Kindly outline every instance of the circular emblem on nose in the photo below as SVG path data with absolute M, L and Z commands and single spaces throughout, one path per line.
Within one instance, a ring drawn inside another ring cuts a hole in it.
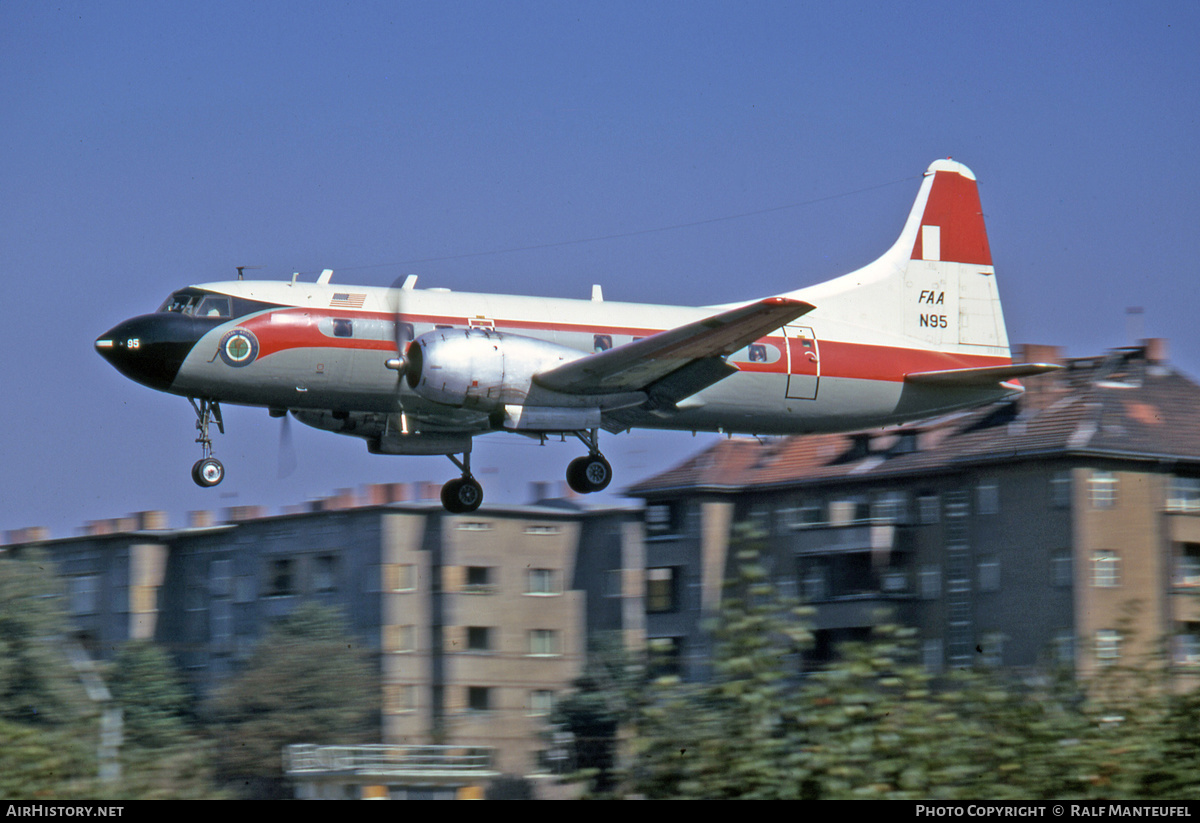
M 229 366 L 240 367 L 248 365 L 256 358 L 259 348 L 258 342 L 254 335 L 247 330 L 238 328 L 228 332 L 221 340 L 219 346 L 219 354 L 222 360 Z

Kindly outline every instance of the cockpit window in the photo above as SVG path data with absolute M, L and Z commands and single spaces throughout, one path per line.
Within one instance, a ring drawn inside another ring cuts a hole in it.
M 191 291 L 180 291 L 172 294 L 159 308 L 158 312 L 178 313 L 188 315 L 192 315 L 202 298 L 202 294 Z
M 173 292 L 158 309 L 158 312 L 176 313 L 201 318 L 217 318 L 227 320 L 271 308 L 272 304 L 189 288 Z
M 207 295 L 200 300 L 195 312 L 196 316 L 207 317 L 218 317 L 227 318 L 231 317 L 230 300 L 229 296 L 219 295 Z

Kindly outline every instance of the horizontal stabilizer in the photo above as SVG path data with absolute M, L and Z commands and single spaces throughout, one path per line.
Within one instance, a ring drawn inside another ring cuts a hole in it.
M 972 387 L 993 385 L 1015 379 L 1042 374 L 1062 368 L 1058 364 L 1040 363 L 1022 363 L 1003 366 L 944 370 L 910 373 L 905 376 L 905 382 L 921 385 Z

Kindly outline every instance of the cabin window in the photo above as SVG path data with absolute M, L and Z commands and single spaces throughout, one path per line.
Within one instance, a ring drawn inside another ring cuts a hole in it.
M 613 344 L 611 335 L 603 334 L 595 334 L 593 337 L 594 351 L 599 352 L 608 350 L 612 348 Z
M 349 319 L 335 318 L 333 321 L 333 333 L 334 337 L 349 338 L 353 336 L 353 322 Z

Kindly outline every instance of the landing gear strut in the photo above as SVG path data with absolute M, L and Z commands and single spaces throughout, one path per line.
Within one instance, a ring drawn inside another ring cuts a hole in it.
M 464 452 L 461 461 L 452 454 L 447 456 L 462 472 L 462 477 L 448 481 L 442 488 L 440 497 L 443 507 L 450 513 L 459 514 L 472 512 L 479 508 L 483 499 L 483 492 L 480 484 L 470 473 L 470 452 Z
M 575 432 L 575 435 L 589 448 L 589 454 L 572 460 L 567 467 L 566 480 L 571 489 L 580 494 L 597 492 L 607 488 L 612 478 L 612 467 L 598 449 L 598 429 L 592 429 L 587 432 Z
M 209 432 L 210 421 L 214 419 L 220 432 L 224 434 L 223 421 L 219 405 L 215 400 L 189 398 L 197 417 L 196 427 L 198 434 L 195 442 L 201 444 L 203 457 L 193 465 L 191 472 L 193 481 L 201 487 L 210 487 L 219 484 L 223 479 L 225 471 L 221 462 L 212 456 L 212 442 Z

